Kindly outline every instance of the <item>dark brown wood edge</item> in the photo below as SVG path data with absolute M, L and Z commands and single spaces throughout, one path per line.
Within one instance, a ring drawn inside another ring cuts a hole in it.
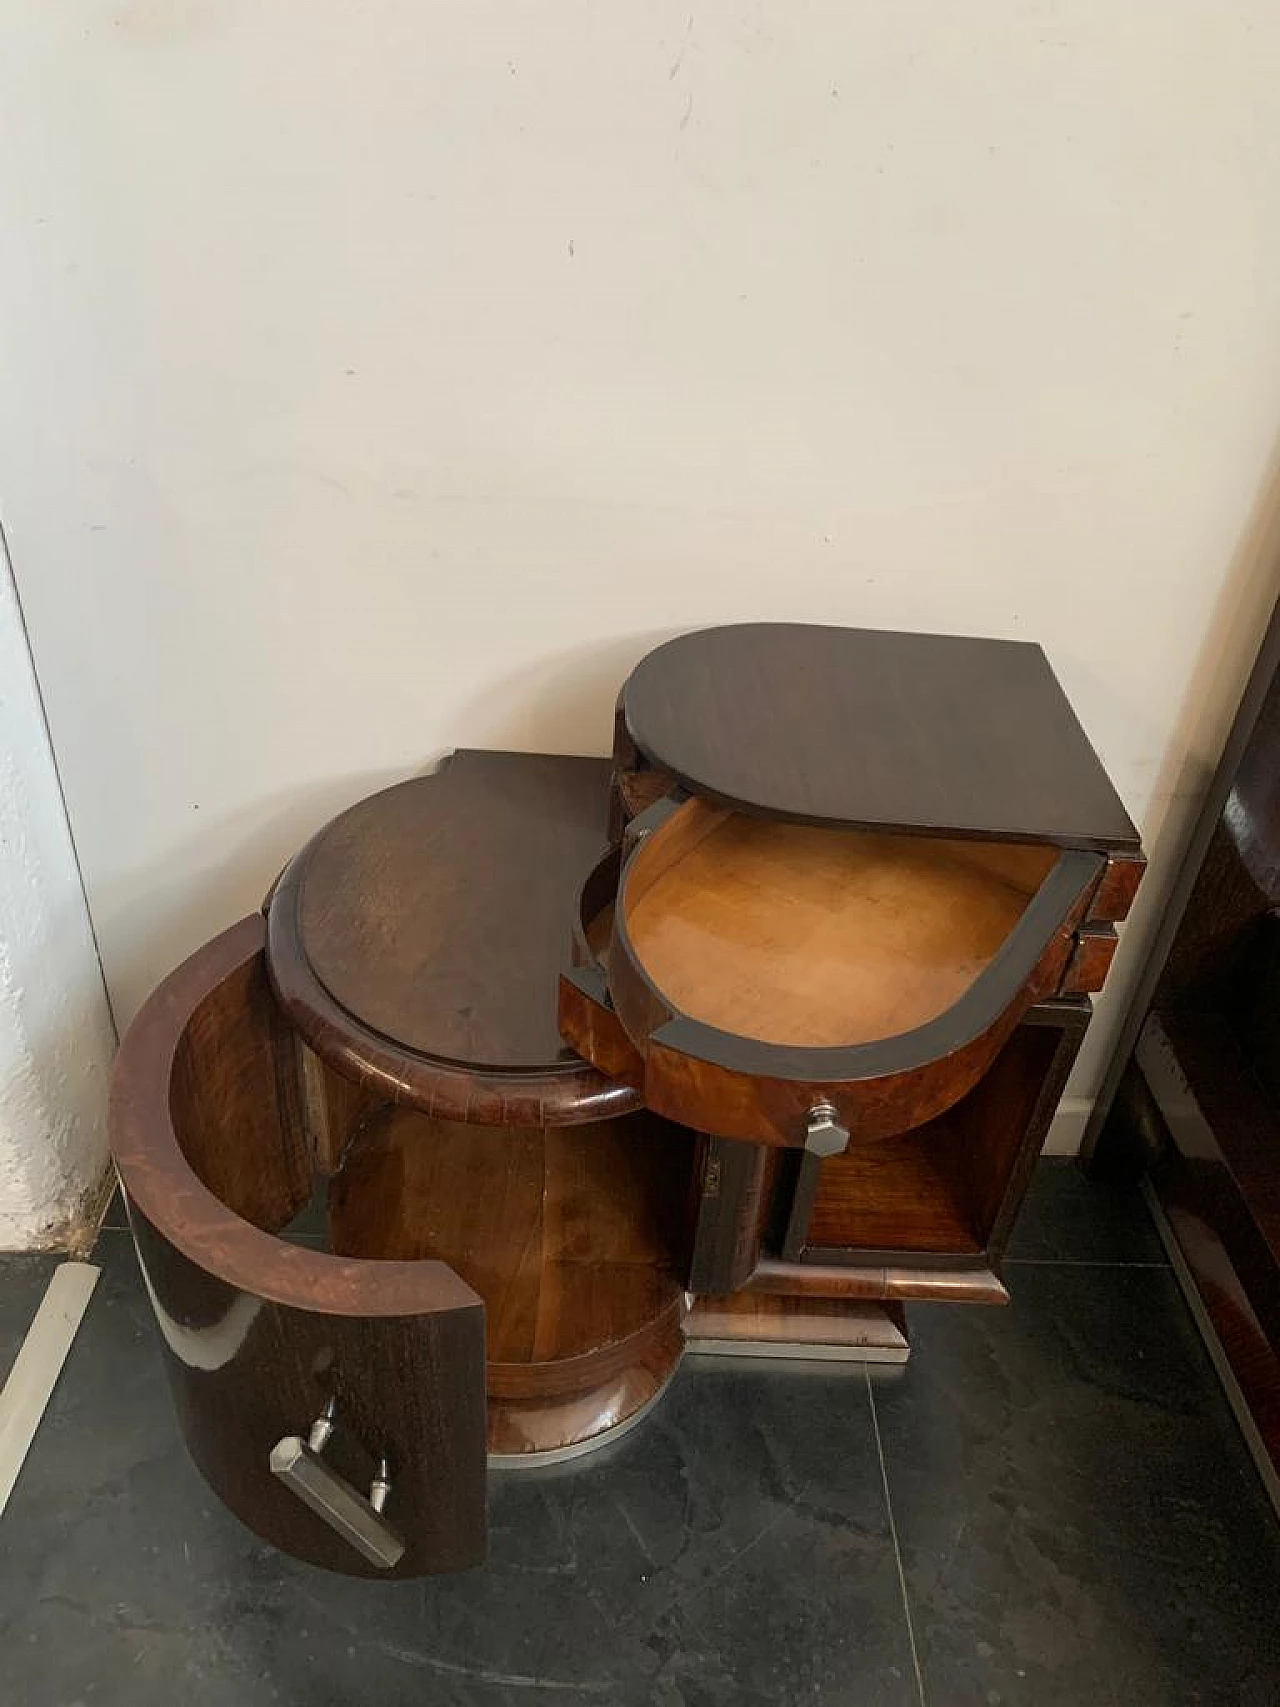
M 307 860 L 318 836 L 295 857 L 273 890 L 267 916 L 267 969 L 275 996 L 293 1027 L 313 1051 L 335 1071 L 395 1102 L 439 1117 L 487 1124 L 552 1126 L 580 1124 L 633 1112 L 644 1106 L 637 1090 L 626 1082 L 609 1078 L 585 1061 L 571 1061 L 540 1071 L 484 1071 L 406 1050 L 364 1024 L 334 1000 L 311 969 L 299 947 L 298 910 Z
M 286 1306 L 344 1316 L 392 1316 L 484 1308 L 481 1298 L 446 1265 L 433 1261 L 407 1262 L 348 1259 L 286 1243 L 240 1218 L 201 1183 L 180 1148 L 169 1105 L 169 1088 L 174 1058 L 185 1024 L 198 1003 L 231 974 L 263 951 L 266 929 L 260 915 L 245 918 L 199 950 L 165 979 L 144 1005 L 125 1036 L 113 1070 L 109 1109 L 112 1150 L 127 1196 L 172 1245 L 205 1272 L 238 1289 Z
M 572 962 L 575 967 L 597 964 L 597 957 L 590 939 L 590 926 L 614 901 L 617 893 L 622 853 L 621 846 L 615 846 L 591 869 L 583 883 L 571 923 Z
M 1048 1131 L 1092 1017 L 1092 1004 L 1087 995 L 1062 997 L 1041 1005 L 1026 1017 L 1034 1023 L 1053 1026 L 1059 1030 L 1058 1041 L 1022 1137 L 1021 1145 L 987 1240 L 987 1256 L 998 1272 L 1017 1216 L 1030 1183 Z
M 849 1117 L 863 1140 L 924 1122 L 958 1100 L 977 1078 L 1027 1008 L 1058 990 L 1075 929 L 1087 908 L 1104 862 L 1101 854 L 1064 849 L 997 954 L 956 1004 L 929 1022 L 897 1036 L 852 1046 L 803 1048 L 740 1037 L 680 1013 L 652 981 L 637 954 L 627 925 L 627 891 L 636 869 L 636 851 L 622 865 L 608 961 L 608 988 L 612 1009 L 644 1061 L 644 1099 L 655 1112 L 722 1136 L 792 1146 L 804 1145 L 804 1115 L 815 1100 L 828 1100 Z M 761 1108 L 761 1093 L 766 1084 L 779 1088 L 772 1109 Z M 637 853 L 649 840 L 643 835 L 635 845 Z
M 822 1159 L 808 1151 L 801 1153 L 788 1207 L 779 1253 L 783 1261 L 799 1261 L 806 1248 L 808 1233 L 822 1173 Z
M 693 1174 L 699 1188 L 691 1210 L 692 1235 L 688 1279 L 689 1291 L 706 1295 L 726 1295 L 745 1285 L 757 1265 L 764 1222 L 768 1209 L 769 1157 L 768 1147 L 702 1135 Z

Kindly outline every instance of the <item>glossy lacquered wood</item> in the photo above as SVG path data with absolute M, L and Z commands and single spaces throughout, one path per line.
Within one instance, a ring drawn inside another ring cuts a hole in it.
M 195 1461 L 219 1497 L 257 1534 L 296 1557 L 353 1574 L 411 1576 L 472 1565 L 483 1557 L 485 1525 L 484 1315 L 480 1297 L 441 1262 L 368 1262 L 287 1244 L 272 1236 L 307 1198 L 309 1183 L 295 1042 L 272 1001 L 263 965 L 264 923 L 253 916 L 208 944 L 159 986 L 129 1030 L 116 1063 L 111 1100 L 112 1143 L 145 1276 L 159 1323 L 180 1427 Z M 337 1404 L 340 1425 L 330 1452 L 333 1465 L 358 1487 L 368 1488 L 379 1458 L 387 1458 L 394 1489 L 386 1513 L 408 1545 L 391 1573 L 376 1572 L 269 1471 L 269 1454 L 281 1436 L 306 1433 L 329 1399 Z
M 643 1109 L 633 1086 L 607 1079 L 564 1046 L 555 1023 L 556 972 L 568 959 L 572 900 L 603 846 L 609 769 L 605 761 L 545 755 L 460 752 L 438 772 L 372 796 L 324 829 L 290 867 L 269 901 L 269 964 L 277 994 L 320 1070 L 306 1079 L 333 1179 L 331 1233 L 336 1249 L 368 1257 L 443 1258 L 476 1287 L 488 1306 L 488 1439 L 495 1454 L 564 1452 L 617 1429 L 651 1401 L 671 1374 L 681 1347 L 684 1214 L 693 1145 Z
M 657 1396 L 680 1354 L 684 1213 L 693 1156 L 692 1138 L 648 1116 L 550 1130 L 447 1122 L 388 1106 L 357 1133 L 331 1189 L 331 1236 L 335 1251 L 372 1257 L 443 1260 L 486 1300 L 490 1452 L 507 1454 L 564 1450 L 608 1432 Z
M 696 631 L 659 647 L 640 662 L 622 689 L 617 760 L 624 779 L 639 757 L 698 796 L 798 822 L 842 823 L 867 828 L 1026 841 L 1138 854 L 1138 835 L 1039 647 L 1028 643 L 781 623 L 753 623 Z
M 1274 1481 L 1280 1458 L 1280 613 L 1276 607 L 1142 976 L 1086 1142 L 1086 1163 L 1100 1173 L 1128 1174 L 1147 1161 L 1183 1273 L 1217 1333 Z

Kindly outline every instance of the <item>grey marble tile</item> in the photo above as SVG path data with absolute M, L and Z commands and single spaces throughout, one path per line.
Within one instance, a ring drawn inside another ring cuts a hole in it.
M 1008 1248 L 1008 1260 L 1165 1264 L 1164 1250 L 1139 1190 L 1090 1181 L 1071 1157 L 1046 1157 L 1039 1161 Z
M 1032 1266 L 1013 1271 L 1013 1305 L 1007 1310 L 924 1307 L 912 1312 L 914 1359 L 903 1382 L 873 1389 L 928 1700 L 944 1707 L 1145 1707 L 1260 1707 L 1280 1701 L 1280 1532 L 1171 1274 L 1158 1268 Z
M 543 1472 L 508 1473 L 492 1478 L 490 1563 L 460 1577 L 387 1585 L 336 1577 L 284 1559 L 259 1543 L 219 1506 L 188 1461 L 175 1428 L 150 1315 L 125 1234 L 106 1233 L 96 1254 L 106 1270 L 9 1510 L 0 1569 L 0 1632 L 6 1651 L 5 1689 L 29 1707 L 171 1707 L 261 1707 L 267 1704 L 498 1707 L 598 1701 L 610 1707 L 778 1707 L 818 1701 L 836 1707 L 914 1707 L 917 1698 L 865 1382 L 856 1369 L 789 1379 L 689 1360 L 648 1425 L 598 1458 Z
M 4 1382 L 42 1299 L 52 1273 L 61 1259 L 55 1255 L 18 1253 L 0 1254 L 0 1386 Z

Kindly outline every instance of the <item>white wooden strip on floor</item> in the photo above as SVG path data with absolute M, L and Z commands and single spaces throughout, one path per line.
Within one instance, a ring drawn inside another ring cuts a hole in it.
M 68 1261 L 57 1266 L 0 1395 L 0 1512 L 2 1516 L 101 1272 L 95 1265 Z

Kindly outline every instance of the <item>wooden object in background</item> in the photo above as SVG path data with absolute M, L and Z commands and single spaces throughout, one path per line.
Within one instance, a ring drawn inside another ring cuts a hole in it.
M 1247 1429 L 1275 1494 L 1280 1491 L 1280 606 L 1271 620 L 1124 1030 L 1124 1046 L 1086 1142 L 1085 1165 L 1098 1174 L 1132 1176 L 1147 1168 L 1180 1269 L 1215 1331 L 1237 1385 Z

